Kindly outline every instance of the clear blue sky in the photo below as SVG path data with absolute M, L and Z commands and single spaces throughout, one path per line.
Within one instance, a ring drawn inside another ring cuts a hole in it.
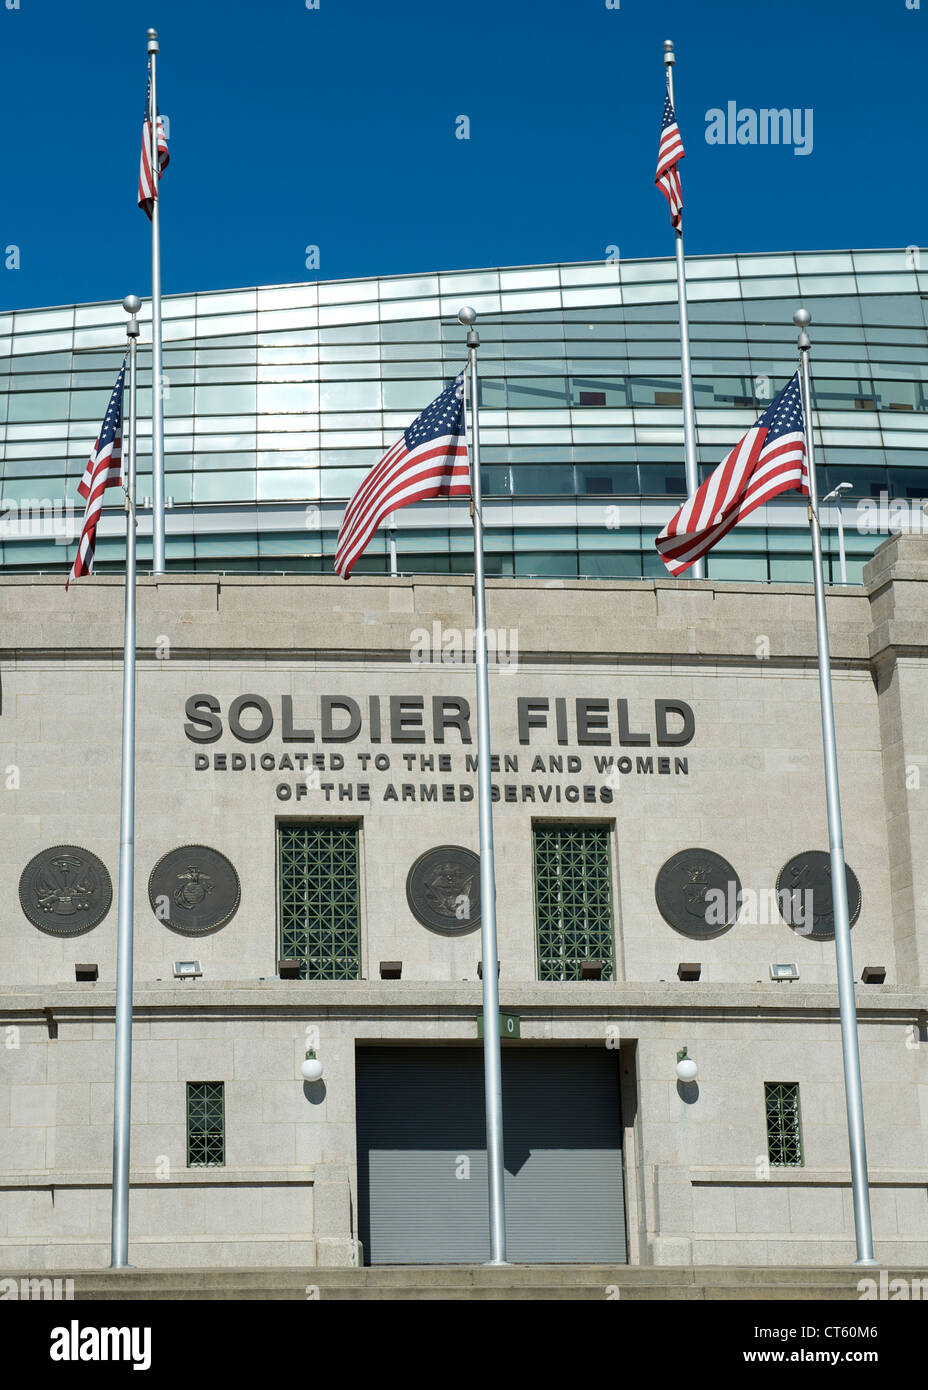
M 598 0 L 323 0 L 314 12 L 301 0 L 209 3 L 187 0 L 17 0 L 0 0 L 0 247 L 20 246 L 21 270 L 0 269 L 0 308 L 11 308 L 120 297 L 150 291 L 148 223 L 135 202 L 149 24 L 160 30 L 159 105 L 171 122 L 171 163 L 162 183 L 164 293 L 323 278 L 598 258 L 613 244 L 629 257 L 672 254 L 666 203 L 652 185 L 663 92 L 662 39 L 672 37 L 677 47 L 677 113 L 687 151 L 683 169 L 687 253 L 834 247 L 901 246 L 928 241 L 921 130 L 928 35 L 928 2 L 909 10 L 904 0 L 794 0 L 760 5 L 741 0 L 621 0 L 617 10 Z M 813 108 L 813 152 L 803 157 L 788 147 L 707 144 L 706 112 L 731 100 L 743 107 Z M 305 270 L 305 245 L 320 246 L 320 271 Z M 455 139 L 455 118 L 470 117 L 470 140 Z

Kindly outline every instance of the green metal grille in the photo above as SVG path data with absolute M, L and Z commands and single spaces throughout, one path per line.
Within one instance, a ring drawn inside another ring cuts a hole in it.
M 222 1166 L 225 1162 L 224 1082 L 187 1082 L 187 1166 Z
M 602 979 L 613 979 L 615 957 L 609 829 L 600 827 L 560 826 L 534 828 L 534 866 L 539 980 L 578 980 L 583 960 L 602 961 Z
M 279 826 L 281 957 L 301 960 L 300 978 L 314 980 L 352 980 L 360 978 L 359 842 L 357 825 L 317 824 L 286 824 Z
M 765 1083 L 765 1100 L 768 1152 L 769 1161 L 772 1166 L 803 1166 L 803 1160 L 799 1092 L 799 1083 Z

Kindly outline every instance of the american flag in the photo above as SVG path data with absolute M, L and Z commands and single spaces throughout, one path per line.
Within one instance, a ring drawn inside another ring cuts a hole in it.
M 682 219 L 682 190 L 678 162 L 685 155 L 669 92 L 665 98 L 655 183 L 667 199 L 670 208 L 671 222 L 675 228 L 680 228 Z
M 347 506 L 337 540 L 334 570 L 346 579 L 380 523 L 392 512 L 412 502 L 443 496 L 469 496 L 470 486 L 464 430 L 464 377 L 462 373 L 424 410 L 363 481 Z
M 778 494 L 792 489 L 809 495 L 809 482 L 798 371 L 737 445 L 670 520 L 654 543 L 672 575 L 679 575 L 710 550 L 742 518 Z
M 158 196 L 157 187 L 152 176 L 151 146 L 152 142 L 151 134 L 152 110 L 150 70 L 148 88 L 143 126 L 138 195 L 138 205 L 143 208 L 151 221 L 154 199 Z M 158 180 L 169 162 L 169 151 L 162 117 L 158 113 L 157 118 L 158 163 Z
M 78 488 L 79 493 L 86 501 L 82 530 L 76 556 L 66 584 L 66 591 L 72 581 L 92 572 L 96 530 L 103 502 L 103 493 L 108 486 L 122 485 L 122 443 L 121 439 L 122 401 L 126 364 L 125 359 L 116 380 L 103 423 Z

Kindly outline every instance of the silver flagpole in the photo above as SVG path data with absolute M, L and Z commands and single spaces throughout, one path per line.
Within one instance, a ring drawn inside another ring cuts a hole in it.
M 479 454 L 477 350 L 480 336 L 475 328 L 476 311 L 464 306 L 457 317 L 468 328 L 467 339 L 470 363 L 471 402 L 470 439 L 471 508 L 474 533 L 475 656 L 477 688 L 478 734 L 478 776 L 481 910 L 482 991 L 484 1035 L 483 1039 L 489 1207 L 490 1265 L 507 1264 L 498 971 L 498 956 L 491 784 L 489 702 L 486 633 L 486 610 L 481 489 Z M 467 398 L 465 375 L 465 412 Z
M 126 499 L 126 561 L 122 732 L 122 764 L 115 1029 L 115 1061 L 111 1268 L 128 1268 L 128 1234 L 132 1024 L 135 759 L 136 575 L 136 526 L 135 505 L 136 443 L 136 351 L 139 328 L 136 315 L 142 303 L 132 294 L 124 299 L 123 307 L 130 316 L 127 328 L 130 360 L 128 430 L 124 432 Z
M 395 514 L 391 513 L 388 519 L 389 553 L 390 567 L 390 573 L 391 577 L 397 577 L 398 573 Z
M 813 446 L 809 357 L 810 339 L 807 330 L 812 315 L 803 308 L 798 308 L 792 317 L 800 331 L 798 341 L 801 369 L 801 389 L 810 493 L 808 511 L 813 553 L 813 569 L 830 856 L 841 1031 L 857 1252 L 856 1264 L 875 1265 L 873 1250 L 855 994 L 838 773 L 829 646 L 822 561 L 822 552 Z
M 698 462 L 695 423 L 695 405 L 690 354 L 682 227 L 674 228 L 681 349 L 682 401 L 683 405 L 685 464 L 687 494 L 691 498 L 699 488 Z M 673 68 L 675 61 L 672 40 L 664 40 L 664 60 L 667 92 L 675 112 L 673 78 Z M 701 557 L 691 566 L 691 577 L 698 580 L 705 576 L 704 562 Z
M 159 47 L 157 31 L 149 28 L 147 34 L 151 81 L 151 163 L 153 192 L 151 225 L 152 235 L 152 500 L 153 511 L 152 532 L 152 570 L 155 575 L 165 574 L 164 459 L 162 380 L 162 351 L 160 233 L 160 207 L 156 70 Z

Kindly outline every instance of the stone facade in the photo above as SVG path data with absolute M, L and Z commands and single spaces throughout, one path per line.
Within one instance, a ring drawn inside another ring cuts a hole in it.
M 473 667 L 448 661 L 473 627 L 471 586 L 458 581 L 176 575 L 139 581 L 139 625 L 131 1261 L 152 1266 L 349 1264 L 358 1260 L 354 1049 L 379 1043 L 476 1043 L 481 935 L 430 933 L 408 910 L 405 878 L 415 858 L 434 844 L 478 845 L 476 782 L 456 715 L 475 711 Z M 836 1264 L 854 1256 L 833 942 L 809 940 L 766 911 L 780 868 L 797 852 L 827 847 L 813 604 L 809 586 L 666 581 L 537 583 L 491 581 L 488 619 L 505 657 L 491 673 L 497 882 L 501 1006 L 521 1014 L 521 1047 L 570 1044 L 620 1047 L 630 1262 Z M 117 885 L 123 586 L 115 577 L 85 580 L 65 596 L 60 580 L 10 575 L 0 578 L 0 905 L 0 1264 L 7 1268 L 100 1266 L 108 1262 L 116 907 L 91 931 L 69 939 L 35 929 L 19 906 L 19 878 L 32 855 L 57 844 L 78 844 L 100 856 Z M 928 811 L 924 808 L 928 541 L 912 535 L 887 540 L 866 570 L 864 586 L 828 592 L 846 857 L 861 883 L 863 909 L 852 933 L 855 968 L 885 966 L 885 984 L 857 984 L 876 1253 L 896 1265 L 928 1261 L 928 1014 Z M 362 978 L 354 983 L 279 979 L 277 822 L 347 818 L 361 824 Z M 616 951 L 615 981 L 538 982 L 530 828 L 556 819 L 611 826 Z M 237 915 L 216 933 L 191 940 L 159 922 L 148 901 L 148 874 L 165 852 L 183 844 L 210 844 L 234 862 L 242 884 Z M 707 941 L 673 931 L 655 907 L 655 875 L 671 854 L 694 845 L 721 853 L 759 904 L 752 918 Z M 227 1162 L 217 1169 L 186 1168 L 185 1081 L 225 1081 Z M 805 1166 L 771 1170 L 767 1164 L 763 1082 L 800 1082 Z M 687 743 L 661 744 L 660 700 L 693 711 Z M 699 1063 L 698 1094 L 680 1091 L 674 1057 L 684 1043 Z M 324 1083 L 303 1087 L 298 1070 L 309 1036 L 325 1065 Z M 203 978 L 175 981 L 173 961 L 197 958 Z M 770 963 L 796 962 L 799 981 L 772 983 Z M 323 700 L 355 701 L 361 729 L 337 742 L 355 707 Z M 401 980 L 379 979 L 382 960 L 402 960 Z M 78 962 L 97 964 L 96 983 L 74 982 Z M 678 980 L 681 961 L 700 962 L 699 981 Z M 260 741 L 246 737 L 270 717 L 274 724 Z M 629 759 L 628 771 L 609 771 L 608 757 Z M 262 697 L 236 714 L 235 699 Z

